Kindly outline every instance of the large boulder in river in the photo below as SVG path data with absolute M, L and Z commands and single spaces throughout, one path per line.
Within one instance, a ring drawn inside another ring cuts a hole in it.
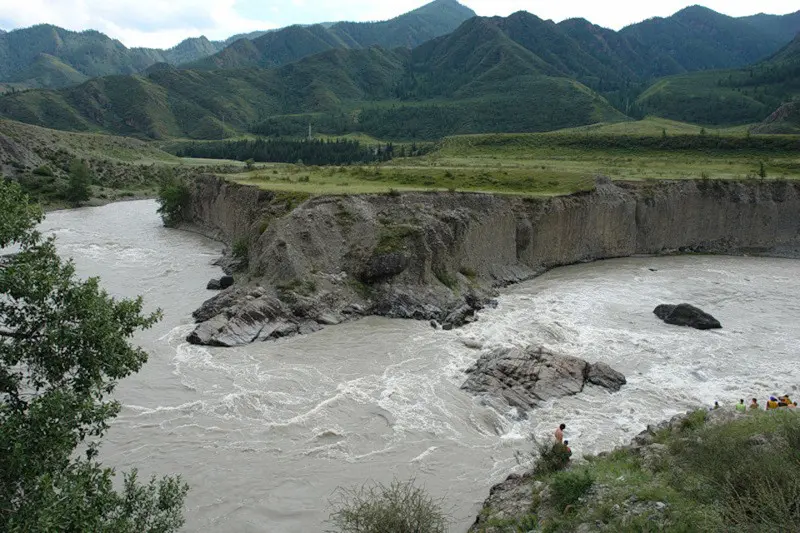
M 524 348 L 498 348 L 483 355 L 467 372 L 470 376 L 460 388 L 476 394 L 487 394 L 502 398 L 511 406 L 527 409 L 536 407 L 541 403 L 550 399 L 574 395 L 583 391 L 586 383 L 591 383 L 616 391 L 626 382 L 625 376 L 604 364 L 593 365 L 579 358 L 556 354 L 539 347 L 530 347 Z
M 654 314 L 667 323 L 673 325 L 686 326 L 702 330 L 723 328 L 719 321 L 709 314 L 689 304 L 684 303 L 677 305 L 660 305 L 655 308 Z
M 299 333 L 299 326 L 296 322 L 283 319 L 288 314 L 279 300 L 265 295 L 256 298 L 252 297 L 209 318 L 197 325 L 195 329 L 187 338 L 188 342 L 194 344 L 227 347 L 246 345 L 253 342 L 279 338 Z M 207 302 L 208 306 L 213 305 Z

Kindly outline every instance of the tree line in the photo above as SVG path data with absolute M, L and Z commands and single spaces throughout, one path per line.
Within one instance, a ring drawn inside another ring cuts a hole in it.
M 258 139 L 256 140 L 193 142 L 175 148 L 175 154 L 181 157 L 187 157 L 261 162 L 292 163 L 300 162 L 312 165 L 340 165 L 386 161 L 394 157 L 394 147 L 392 143 L 366 146 L 357 141 L 349 140 L 298 140 L 276 139 Z

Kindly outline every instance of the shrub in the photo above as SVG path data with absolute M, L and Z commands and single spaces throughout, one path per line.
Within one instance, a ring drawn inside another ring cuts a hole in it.
M 33 170 L 33 174 L 39 176 L 46 176 L 48 177 L 53 176 L 53 172 L 51 168 L 47 165 L 43 165 Z
M 191 194 L 187 185 L 183 180 L 172 177 L 163 181 L 160 187 L 158 194 L 157 201 L 160 205 L 157 211 L 161 216 L 165 226 L 172 227 L 183 221 L 187 218 L 187 209 L 191 201 Z
M 548 441 L 539 442 L 535 437 L 531 437 L 535 447 L 532 452 L 525 454 L 517 454 L 517 461 L 521 464 L 532 464 L 531 471 L 538 477 L 544 477 L 550 474 L 563 470 L 569 463 L 571 454 L 565 445 Z
M 242 237 L 234 241 L 232 248 L 232 254 L 235 258 L 246 261 L 249 257 L 249 244 L 246 238 Z
M 594 483 L 594 479 L 586 469 L 580 472 L 561 472 L 555 475 L 552 480 L 550 486 L 552 492 L 551 499 L 552 503 L 558 510 L 563 511 L 568 505 L 572 505 L 578 502 L 579 498 L 585 495 Z
M 403 482 L 395 480 L 388 485 L 373 483 L 350 489 L 338 488 L 331 503 L 334 509 L 329 518 L 329 522 L 333 524 L 335 533 L 446 533 L 450 520 L 442 508 L 442 501 L 431 498 L 424 489 L 415 486 L 414 480 Z

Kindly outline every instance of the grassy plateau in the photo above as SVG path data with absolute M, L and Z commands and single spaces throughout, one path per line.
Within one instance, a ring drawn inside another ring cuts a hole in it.
M 595 175 L 606 175 L 615 180 L 732 179 L 772 178 L 777 179 L 800 179 L 800 136 L 749 136 L 745 128 L 713 130 L 690 124 L 655 118 L 640 121 L 591 126 L 540 134 L 486 134 L 449 137 L 441 141 L 431 154 L 414 158 L 398 158 L 385 163 L 356 166 L 322 167 L 285 164 L 257 164 L 254 170 L 228 175 L 228 179 L 272 190 L 303 192 L 313 194 L 350 194 L 385 193 L 390 191 L 453 190 L 528 195 L 556 195 L 591 189 Z

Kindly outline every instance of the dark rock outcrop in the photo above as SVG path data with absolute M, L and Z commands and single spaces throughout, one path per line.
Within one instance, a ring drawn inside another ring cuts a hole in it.
M 586 377 L 587 382 L 606 388 L 614 392 L 619 391 L 626 382 L 625 376 L 621 373 L 615 370 L 605 363 L 595 363 L 589 365 Z
M 657 306 L 654 311 L 654 314 L 668 324 L 682 326 L 686 326 L 702 330 L 723 328 L 719 321 L 709 314 L 689 304 L 684 303 L 677 305 L 669 305 L 665 304 Z
M 220 279 L 211 279 L 208 283 L 206 287 L 207 290 L 222 290 L 222 285 L 221 287 Z
M 536 408 L 540 403 L 550 399 L 574 395 L 582 392 L 587 382 L 608 388 L 616 392 L 625 382 L 625 376 L 602 363 L 593 365 L 579 358 L 555 354 L 540 347 L 531 347 L 524 348 L 498 348 L 482 356 L 467 372 L 470 376 L 460 388 L 476 394 L 487 394 L 504 399 L 509 405 L 523 409 Z
M 223 290 L 233 286 L 234 282 L 234 278 L 229 275 L 225 275 L 227 276 L 222 276 L 219 281 L 220 287 Z

